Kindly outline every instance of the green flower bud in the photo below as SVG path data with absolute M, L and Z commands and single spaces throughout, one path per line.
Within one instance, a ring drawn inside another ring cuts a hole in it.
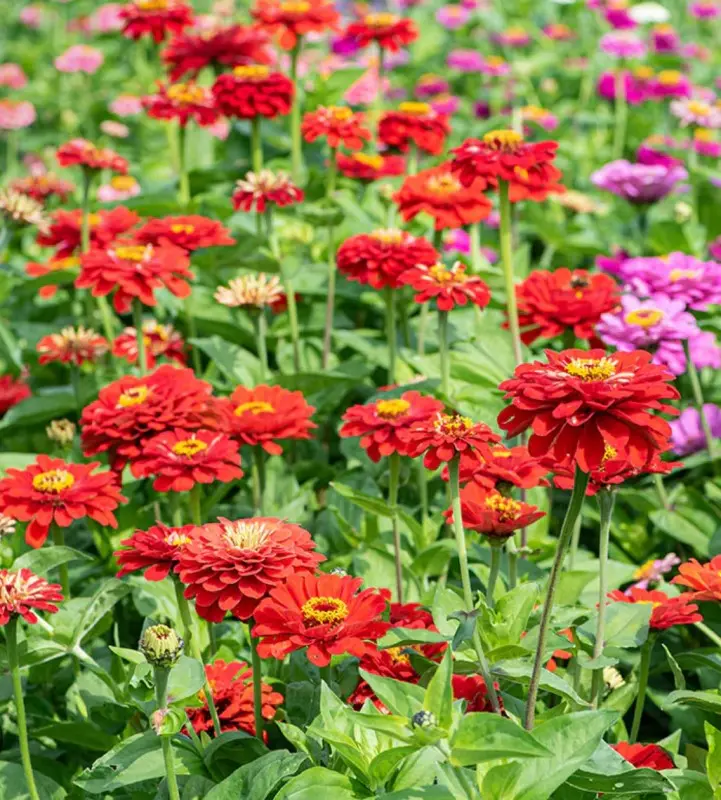
M 423 710 L 414 714 L 411 720 L 412 727 L 427 728 L 435 727 L 437 724 L 436 716 L 430 711 Z
M 178 661 L 183 651 L 184 642 L 173 629 L 161 624 L 152 626 L 146 629 L 139 643 L 139 649 L 149 663 L 156 667 L 170 668 Z

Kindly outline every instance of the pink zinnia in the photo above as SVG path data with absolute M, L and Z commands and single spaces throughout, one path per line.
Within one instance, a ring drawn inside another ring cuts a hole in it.
M 18 64 L 10 62 L 11 63 L 0 64 L 0 86 L 3 86 L 14 89 L 22 89 L 27 83 L 27 78 L 23 70 Z
M 94 74 L 104 62 L 104 57 L 101 51 L 87 45 L 74 45 L 68 49 L 55 59 L 54 63 L 57 70 L 66 73 L 77 73 L 82 72 L 88 74 Z
M 0 130 L 18 130 L 30 126 L 36 119 L 36 113 L 33 104 L 28 101 L 17 101 L 6 99 L 0 101 Z
M 116 3 L 107 3 L 97 8 L 88 19 L 88 26 L 91 31 L 99 33 L 105 33 L 121 31 L 124 25 L 124 21 L 120 13 L 122 8 L 122 4 Z
M 117 116 L 121 117 L 134 116 L 138 115 L 143 112 L 142 98 L 132 95 L 125 94 L 117 96 L 109 105 L 109 110 Z

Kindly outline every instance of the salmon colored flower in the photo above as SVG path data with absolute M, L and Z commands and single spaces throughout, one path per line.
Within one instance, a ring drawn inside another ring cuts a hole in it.
M 147 220 L 134 234 L 134 238 L 139 242 L 145 244 L 159 245 L 166 241 L 189 252 L 208 247 L 225 246 L 235 245 L 236 241 L 231 237 L 228 229 L 220 222 L 201 215 L 182 215 Z
M 80 166 L 87 170 L 96 172 L 103 170 L 108 170 L 121 174 L 127 174 L 129 166 L 128 161 L 109 148 L 99 148 L 90 141 L 78 138 L 61 145 L 56 152 L 56 156 L 58 163 L 61 167 Z
M 298 43 L 300 38 L 310 33 L 318 33 L 337 29 L 340 16 L 333 3 L 326 0 L 258 0 L 251 10 L 251 15 L 264 30 L 277 35 L 280 46 L 285 50 L 292 50 Z
M 271 591 L 292 577 L 299 577 L 299 573 L 311 574 L 325 557 L 315 551 L 315 545 L 309 533 L 300 527 L 269 516 L 233 521 L 224 519 L 198 527 L 190 542 L 183 547 L 176 571 L 185 587 L 185 598 L 195 599 L 196 611 L 202 619 L 220 623 L 228 612 L 237 618 L 245 620 L 257 614 L 257 606 Z
M 182 366 L 186 364 L 185 343 L 180 333 L 170 325 L 163 325 L 153 319 L 144 321 L 142 327 L 147 365 L 148 369 L 153 369 L 157 363 L 157 359 L 162 357 L 170 361 L 174 361 Z M 137 330 L 133 327 L 127 327 L 112 343 L 112 355 L 125 360 L 131 364 L 137 363 L 139 358 L 137 336 Z
M 120 16 L 123 21 L 123 35 L 136 40 L 145 35 L 151 36 L 156 43 L 160 43 L 169 34 L 179 33 L 193 22 L 193 13 L 192 8 L 181 0 L 132 0 L 120 9 Z
M 234 209 L 249 212 L 253 210 L 260 214 L 264 213 L 269 204 L 279 207 L 283 207 L 302 202 L 304 198 L 304 192 L 293 183 L 289 175 L 283 172 L 274 173 L 266 168 L 256 173 L 251 171 L 247 173 L 243 179 L 237 181 L 232 198 Z
M 319 667 L 328 666 L 333 655 L 349 654 L 361 658 L 373 650 L 373 645 L 391 626 L 380 618 L 386 607 L 386 598 L 376 589 L 361 590 L 362 579 L 329 574 L 317 576 L 295 574 L 271 590 L 268 597 L 260 603 L 254 614 L 255 624 L 252 635 L 261 637 L 257 650 L 261 657 L 282 659 L 291 652 L 307 647 L 307 656 L 310 662 Z
M 100 465 L 98 461 L 88 464 L 73 464 L 41 454 L 37 456 L 36 462 L 22 470 L 9 467 L 0 483 L 0 512 L 22 522 L 29 522 L 24 539 L 31 547 L 38 548 L 44 543 L 53 524 L 63 528 L 69 527 L 75 520 L 89 517 L 103 526 L 117 527 L 117 520 L 112 512 L 127 499 L 121 495 L 116 480 L 116 475 L 111 472 L 92 473 Z
M 325 138 L 329 147 L 335 149 L 342 145 L 351 150 L 361 150 L 365 141 L 371 141 L 372 133 L 364 124 L 364 115 L 345 106 L 321 106 L 313 111 L 305 114 L 301 126 L 301 132 L 306 142 L 312 142 L 321 137 Z
M 142 478 L 154 476 L 153 489 L 158 492 L 183 492 L 191 490 L 196 484 L 208 484 L 215 481 L 228 482 L 239 479 L 243 476 L 238 444 L 224 434 L 207 430 L 189 431 L 174 429 L 146 441 L 142 451 L 130 464 L 133 477 Z
M 420 34 L 416 25 L 411 19 L 403 18 L 387 12 L 368 13 L 361 19 L 350 23 L 345 30 L 345 36 L 354 40 L 358 47 L 364 48 L 374 43 L 384 50 L 395 52 L 416 40 Z
M 638 743 L 632 744 L 628 742 L 619 742 L 610 746 L 614 750 L 628 762 L 638 769 L 644 768 L 658 770 L 674 769 L 675 765 L 672 759 L 663 748 L 655 744 L 646 744 Z
M 701 601 L 721 601 L 721 555 L 717 555 L 708 562 L 701 564 L 696 559 L 692 558 L 687 562 L 680 565 L 678 569 L 679 573 L 671 582 L 671 583 L 692 589 L 691 599 Z
M 230 118 L 253 119 L 257 117 L 273 118 L 279 115 L 289 114 L 295 90 L 292 81 L 280 72 L 273 72 L 267 65 L 254 64 L 235 67 L 232 73 L 226 73 L 219 75 L 212 87 L 217 109 L 222 114 Z
M 11 189 L 28 196 L 42 203 L 46 202 L 51 197 L 57 197 L 61 202 L 65 202 L 75 189 L 74 183 L 64 180 L 51 173 L 44 173 L 37 175 L 32 175 L 12 181 L 10 185 Z
M 0 416 L 4 415 L 11 408 L 31 396 L 31 392 L 30 388 L 22 377 L 16 378 L 11 375 L 2 375 L 0 378 Z
M 79 208 L 71 211 L 57 210 L 51 214 L 51 222 L 47 231 L 39 233 L 36 240 L 39 245 L 57 248 L 56 259 L 62 259 L 75 254 L 81 246 L 82 212 Z M 127 232 L 139 222 L 140 218 L 137 214 L 123 206 L 119 206 L 111 210 L 88 214 L 88 223 L 91 247 L 107 247 L 120 235 Z
M 40 355 L 38 362 L 42 365 L 56 361 L 63 363 L 73 364 L 78 366 L 86 362 L 95 362 L 107 352 L 109 348 L 107 340 L 93 330 L 79 326 L 78 328 L 66 327 L 58 333 L 46 335 L 40 339 L 36 347 L 37 351 Z
M 404 174 L 406 168 L 405 159 L 401 156 L 375 154 L 355 153 L 350 154 L 338 153 L 336 158 L 338 170 L 345 176 L 354 179 L 371 181 L 389 177 L 394 177 Z
M 448 116 L 436 112 L 430 104 L 416 101 L 400 103 L 398 110 L 387 111 L 381 117 L 378 128 L 378 139 L 388 147 L 396 148 L 405 153 L 413 145 L 421 151 L 437 156 L 444 152 L 446 138 L 451 132 Z
M 188 122 L 193 121 L 201 126 L 212 126 L 218 119 L 218 112 L 215 107 L 213 95 L 209 89 L 191 82 L 166 84 L 160 81 L 155 94 L 143 98 L 143 105 L 150 117 L 162 120 L 177 120 L 178 124 L 183 127 L 187 126 Z
M 498 423 L 510 439 L 530 428 L 529 452 L 534 458 L 549 457 L 559 464 L 577 464 L 586 473 L 601 466 L 607 446 L 612 447 L 618 456 L 640 469 L 650 463 L 655 455 L 669 448 L 670 425 L 654 412 L 678 413 L 665 401 L 678 398 L 680 393 L 669 383 L 674 377 L 665 368 L 651 363 L 652 354 L 644 351 L 607 355 L 603 350 L 571 350 L 556 352 L 546 350 L 547 363 L 535 362 L 518 366 L 512 378 L 501 383 L 500 388 L 511 403 L 498 417 Z
M 470 481 L 487 490 L 509 486 L 515 486 L 526 489 L 550 485 L 545 477 L 550 470 L 537 459 L 531 457 L 526 446 L 517 446 L 509 449 L 499 443 L 491 449 L 491 458 L 480 458 L 475 452 L 465 453 L 460 460 L 459 478 L 461 485 Z
M 114 553 L 120 567 L 117 578 L 142 570 L 145 578 L 150 581 L 161 581 L 176 569 L 181 550 L 190 540 L 196 530 L 195 526 L 169 527 L 159 522 L 146 531 L 137 530 L 128 538 L 121 541 L 122 548 Z
M 415 237 L 405 231 L 394 229 L 378 229 L 369 234 L 360 234 L 350 237 L 343 242 L 336 252 L 337 269 L 350 280 L 369 285 L 376 289 L 389 287 L 398 289 L 402 284 L 402 276 L 409 270 L 418 265 L 430 266 L 436 263 L 438 254 L 433 246 L 423 237 Z
M 429 266 L 420 265 L 407 270 L 401 277 L 401 283 L 408 285 L 417 293 L 414 298 L 417 303 L 425 303 L 435 299 L 440 311 L 449 311 L 458 306 L 464 306 L 470 303 L 480 308 L 487 306 L 491 298 L 490 291 L 486 283 L 479 276 L 466 275 L 466 266 L 459 261 L 449 268 L 439 262 Z
M 367 452 L 369 457 L 375 462 L 394 453 L 408 455 L 408 444 L 399 437 L 398 430 L 412 428 L 418 423 L 435 417 L 444 407 L 442 402 L 414 391 L 404 392 L 399 398 L 382 399 L 363 405 L 355 405 L 346 410 L 343 416 L 343 424 L 339 432 L 340 437 L 360 437 L 360 444 Z
M 444 462 L 448 462 L 468 451 L 475 451 L 485 458 L 491 455 L 491 445 L 498 443 L 501 438 L 483 423 L 475 423 L 470 419 L 457 414 L 452 415 L 439 413 L 433 418 L 418 424 L 411 429 L 399 431 L 398 436 L 407 442 L 409 456 L 416 457 L 425 452 L 424 464 L 428 470 L 435 470 Z
M 463 185 L 457 176 L 453 174 L 448 164 L 442 164 L 406 177 L 400 189 L 393 198 L 403 219 L 407 222 L 424 212 L 435 219 L 435 230 L 454 229 L 478 222 L 489 216 L 492 210 L 492 205 L 483 192 L 487 185 L 485 181 L 479 180 L 468 186 Z
M 460 491 L 462 520 L 465 528 L 482 534 L 491 540 L 504 541 L 513 535 L 515 531 L 527 527 L 546 515 L 535 506 L 505 496 L 495 489 L 487 490 L 474 483 L 470 483 Z M 444 512 L 447 523 L 451 525 L 453 518 L 452 508 Z
M 615 602 L 648 604 L 652 606 L 652 610 L 649 625 L 652 630 L 664 630 L 677 625 L 686 625 L 704 621 L 702 615 L 698 613 L 698 606 L 691 602 L 698 597 L 688 594 L 672 597 L 659 590 L 648 590 L 632 587 L 625 591 L 615 590 L 608 594 L 608 598 Z
M 27 568 L 23 568 L 15 572 L 4 569 L 0 570 L 0 626 L 5 626 L 14 616 L 21 616 L 28 624 L 34 624 L 39 621 L 35 611 L 44 611 L 50 613 L 55 613 L 59 610 L 55 604 L 63 600 L 59 584 L 51 584 Z

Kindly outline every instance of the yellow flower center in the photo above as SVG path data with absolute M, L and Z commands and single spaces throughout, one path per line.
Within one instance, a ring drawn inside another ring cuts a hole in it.
M 522 108 L 522 114 L 524 118 L 534 120 L 543 119 L 547 116 L 549 112 L 542 107 L 533 105 L 529 105 Z
M 504 130 L 496 130 L 486 133 L 483 138 L 484 143 L 494 150 L 511 153 L 518 151 L 524 140 L 522 134 L 510 129 Z
M 52 271 L 76 268 L 79 264 L 79 259 L 75 257 L 71 256 L 64 258 L 51 261 L 46 264 L 47 268 Z
M 188 105 L 202 103 L 204 96 L 203 89 L 192 84 L 179 83 L 169 86 L 166 92 L 169 99 L 179 104 Z
M 399 104 L 399 111 L 414 116 L 426 116 L 431 113 L 431 107 L 428 103 L 408 101 L 409 102 L 403 102 Z
M 88 215 L 88 224 L 90 228 L 95 227 L 101 223 L 101 216 L 97 213 L 92 213 Z
M 452 269 L 448 269 L 443 263 L 437 263 L 429 268 L 429 274 L 438 284 L 457 283 L 463 283 L 469 278 L 465 273 L 465 266 L 457 262 Z
M 399 647 L 386 648 L 385 652 L 387 652 L 391 659 L 394 664 L 401 664 L 405 665 L 410 664 L 410 657 L 405 653 L 403 648 Z
M 450 195 L 460 190 L 461 186 L 458 180 L 449 172 L 445 172 L 439 175 L 435 175 L 431 176 L 427 183 L 428 189 L 434 193 L 440 195 Z
M 136 6 L 143 11 L 160 11 L 168 8 L 168 0 L 136 0 Z
M 255 65 L 246 65 L 236 66 L 233 71 L 234 76 L 244 80 L 261 80 L 267 78 L 270 73 L 269 67 L 262 65 L 253 64 Z
M 191 224 L 176 223 L 171 225 L 170 228 L 171 232 L 175 234 L 192 234 L 195 230 L 195 226 Z
M 698 270 L 684 269 L 673 269 L 669 275 L 669 279 L 673 282 L 688 278 L 692 279 L 698 276 Z
M 648 80 L 652 78 L 654 74 L 653 70 L 647 66 L 638 66 L 634 71 L 634 75 L 638 78 L 642 80 Z
M 374 28 L 380 28 L 389 27 L 397 23 L 399 18 L 393 14 L 385 12 L 381 12 L 379 13 L 375 13 L 367 14 L 364 18 L 364 23 L 368 26 Z
M 520 26 L 509 26 L 505 32 L 506 36 L 509 36 L 514 38 L 523 37 L 527 34 L 524 28 Z
M 601 381 L 609 378 L 615 375 L 617 370 L 616 363 L 610 358 L 604 357 L 600 359 L 593 359 L 575 358 L 565 365 L 565 372 L 571 376 L 579 378 L 585 382 Z
M 195 438 L 192 438 L 180 441 L 173 445 L 172 450 L 176 455 L 191 457 L 207 449 L 208 445 L 204 442 Z
M 303 14 L 309 11 L 311 6 L 310 3 L 303 0 L 286 0 L 280 4 L 281 10 L 286 13 L 293 14 Z
M 142 404 L 148 397 L 150 393 L 149 387 L 141 386 L 132 387 L 120 395 L 118 402 L 118 406 L 122 408 L 127 408 Z
M 331 106 L 327 108 L 327 110 L 330 116 L 335 120 L 341 122 L 346 121 L 352 118 L 353 112 L 351 108 L 343 106 Z
M 148 246 L 139 245 L 118 246 L 114 250 L 116 257 L 122 260 L 138 263 L 142 262 L 145 258 L 149 250 Z
M 356 153 L 353 157 L 359 163 L 377 170 L 381 169 L 383 165 L 384 159 L 381 155 L 369 155 L 360 153 Z
M 490 496 L 485 499 L 485 507 L 495 512 L 501 522 L 505 522 L 512 521 L 518 518 L 521 512 L 521 504 L 517 501 L 499 494 Z
M 663 319 L 664 314 L 661 310 L 648 308 L 642 308 L 630 312 L 625 315 L 624 319 L 626 323 L 644 328 L 648 328 L 654 326 Z
M 655 563 L 655 559 L 651 558 L 642 565 L 637 568 L 633 574 L 633 578 L 636 580 L 640 580 L 646 577 L 648 573 L 653 568 Z
M 37 474 L 33 479 L 33 488 L 40 492 L 54 494 L 58 494 L 66 489 L 72 487 L 75 482 L 75 478 L 69 471 L 61 469 L 53 469 L 48 471 Z
M 110 183 L 113 189 L 120 191 L 127 191 L 131 190 L 135 187 L 137 182 L 132 176 L 122 175 L 112 176 Z
M 612 446 L 607 443 L 604 443 L 604 453 L 602 459 L 602 464 L 617 457 L 618 451 Z
M 228 542 L 234 547 L 244 549 L 256 550 L 264 544 L 271 534 L 272 530 L 267 524 L 255 522 L 251 520 L 241 520 L 233 522 L 225 521 L 223 525 L 223 532 Z
M 306 622 L 316 625 L 335 625 L 339 624 L 349 616 L 349 609 L 344 601 L 338 598 L 325 596 L 316 596 L 308 599 L 301 607 L 301 611 Z
M 436 431 L 444 434 L 456 436 L 461 435 L 469 430 L 473 427 L 473 423 L 471 419 L 457 414 L 453 415 L 439 414 L 434 423 L 434 427 Z
M 697 128 L 694 132 L 694 140 L 704 142 L 709 142 L 713 141 L 714 137 L 713 131 L 706 128 Z
M 503 57 L 495 55 L 490 55 L 485 60 L 487 65 L 493 67 L 501 67 L 505 65 L 506 61 Z
M 709 104 L 702 101 L 695 100 L 688 102 L 687 106 L 687 110 L 692 114 L 699 116 L 704 116 L 709 114 L 712 110 L 712 108 Z
M 548 30 L 551 34 L 557 36 L 566 36 L 570 34 L 571 30 L 569 26 L 561 23 L 554 23 L 549 26 Z
M 177 548 L 185 545 L 191 542 L 191 538 L 189 536 L 175 532 L 171 532 L 169 535 L 164 538 L 165 543 Z
M 408 401 L 400 398 L 399 399 L 381 400 L 376 403 L 376 415 L 385 419 L 394 419 L 405 414 L 410 409 L 411 405 Z
M 267 402 L 258 400 L 256 401 L 249 401 L 240 405 L 235 408 L 234 413 L 237 417 L 247 412 L 256 415 L 267 413 L 273 413 L 275 410 L 273 406 Z
M 653 31 L 659 33 L 674 33 L 674 27 L 667 23 L 659 23 L 654 26 Z
M 657 76 L 657 80 L 664 85 L 675 85 L 681 82 L 683 78 L 682 73 L 676 70 L 661 70 Z
M 511 451 L 502 446 L 493 449 L 492 454 L 494 458 L 510 458 L 512 455 Z
M 397 245 L 403 243 L 403 231 L 396 229 L 379 229 L 372 232 L 370 236 L 384 244 L 392 245 Z

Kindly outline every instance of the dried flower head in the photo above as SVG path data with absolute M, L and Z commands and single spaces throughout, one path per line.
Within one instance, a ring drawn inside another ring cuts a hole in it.
M 8 224 L 19 226 L 35 226 L 44 232 L 48 226 L 48 220 L 40 203 L 25 194 L 13 189 L 0 189 L 0 214 Z
M 16 529 L 16 520 L 4 514 L 0 514 L 0 538 L 14 534 Z
M 53 420 L 46 428 L 46 434 L 51 441 L 63 448 L 69 447 L 72 443 L 76 432 L 76 426 L 71 420 L 64 419 Z
M 219 303 L 229 307 L 254 307 L 259 309 L 267 306 L 271 306 L 279 300 L 284 290 L 277 276 L 267 276 L 264 272 L 256 275 L 243 275 L 230 281 L 228 287 L 219 287 L 214 296 Z

